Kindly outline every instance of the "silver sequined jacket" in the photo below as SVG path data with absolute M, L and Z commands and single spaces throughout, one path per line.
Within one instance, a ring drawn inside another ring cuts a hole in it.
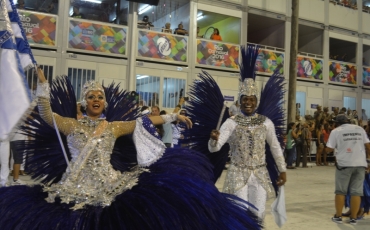
M 269 144 L 271 151 L 280 172 L 286 172 L 286 166 L 282 150 L 276 136 L 274 125 L 271 120 L 264 116 L 256 114 L 253 116 L 246 116 L 239 114 L 226 120 L 221 127 L 219 139 L 215 146 L 211 139 L 208 145 L 209 151 L 214 152 L 219 151 L 223 145 L 227 142 L 230 144 L 230 152 L 231 164 L 227 171 L 226 179 L 224 185 L 223 192 L 234 194 L 240 189 L 246 185 L 249 178 L 252 173 L 256 176 L 259 182 L 267 192 L 269 198 L 274 197 L 274 189 L 273 189 L 266 165 L 265 152 L 265 142 Z

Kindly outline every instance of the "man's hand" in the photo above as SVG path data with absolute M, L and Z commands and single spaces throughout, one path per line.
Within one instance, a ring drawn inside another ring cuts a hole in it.
M 281 172 L 278 179 L 277 184 L 279 187 L 285 184 L 286 182 L 286 172 Z
M 214 140 L 218 141 L 220 133 L 218 130 L 212 130 L 210 136 L 211 139 Z

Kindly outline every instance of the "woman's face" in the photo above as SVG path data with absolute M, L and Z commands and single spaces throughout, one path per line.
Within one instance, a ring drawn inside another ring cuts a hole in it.
M 100 91 L 96 90 L 97 91 L 89 91 L 86 96 L 86 100 L 87 104 L 86 111 L 87 115 L 93 117 L 99 117 L 102 113 L 105 108 L 105 98 L 104 94 Z

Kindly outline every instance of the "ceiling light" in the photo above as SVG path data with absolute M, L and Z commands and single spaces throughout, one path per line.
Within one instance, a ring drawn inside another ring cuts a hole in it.
M 138 14 L 140 15 L 149 10 L 152 6 L 147 4 L 145 5 L 139 10 Z
M 103 2 L 100 0 L 83 0 L 85 1 L 95 3 L 101 4 Z
M 142 76 L 138 76 L 137 79 L 137 80 L 140 79 L 146 78 L 150 76 L 147 75 L 140 75 Z
M 200 14 L 202 15 L 198 15 L 197 18 L 197 20 L 199 20 L 205 17 L 203 16 L 205 15 Z

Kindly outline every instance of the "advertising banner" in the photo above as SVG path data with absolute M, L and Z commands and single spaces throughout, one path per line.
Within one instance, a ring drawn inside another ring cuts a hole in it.
M 370 67 L 364 67 L 363 70 L 363 79 L 362 79 L 364 87 L 365 86 L 370 86 Z
M 357 72 L 357 68 L 355 65 L 347 63 L 337 62 L 330 61 L 329 64 L 329 81 L 333 82 L 346 84 L 351 85 L 355 85 L 357 84 L 356 77 Z
M 53 15 L 46 14 L 28 11 L 18 10 L 20 19 L 25 33 L 28 41 L 30 45 L 56 46 L 56 32 L 57 16 Z
M 298 56 L 297 59 L 297 78 L 311 79 L 316 80 L 323 80 L 323 60 L 306 57 Z
M 126 55 L 126 46 L 127 28 L 123 27 L 107 25 L 96 22 L 75 20 L 70 20 L 69 27 L 68 48 L 90 51 L 100 52 L 114 54 L 119 54 Z
M 143 30 L 139 30 L 138 43 L 138 57 L 142 57 L 155 59 L 169 61 L 183 62 L 187 62 L 187 57 L 188 37 L 153 31 Z
M 197 39 L 197 50 L 196 63 L 199 64 L 206 65 L 212 67 L 221 67 L 233 69 L 239 69 L 239 54 L 240 46 L 233 44 L 222 43 L 215 41 Z
M 277 51 L 265 50 L 261 49 L 257 58 L 256 65 L 256 71 L 265 74 L 269 74 L 269 75 L 273 74 L 276 69 L 279 69 L 280 74 L 284 74 L 284 53 L 278 52 Z

